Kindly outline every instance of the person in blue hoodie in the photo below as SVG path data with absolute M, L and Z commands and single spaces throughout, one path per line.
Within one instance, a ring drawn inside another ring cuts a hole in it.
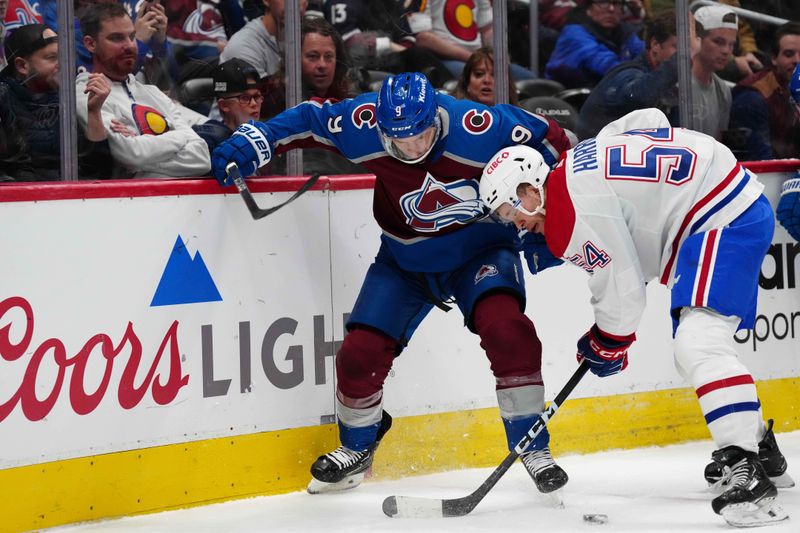
M 624 0 L 587 0 L 585 10 L 576 10 L 571 13 L 558 39 L 554 50 L 545 68 L 545 78 L 557 80 L 566 87 L 592 87 L 598 83 L 608 70 L 624 61 L 630 60 L 641 54 L 645 47 L 643 42 L 637 35 L 634 27 L 622 21 Z

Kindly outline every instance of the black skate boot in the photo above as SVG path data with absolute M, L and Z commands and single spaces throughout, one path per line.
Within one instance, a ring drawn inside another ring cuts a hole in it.
M 769 479 L 756 453 L 747 452 L 736 446 L 728 446 L 713 453 L 711 457 L 723 467 L 723 475 L 728 475 L 729 481 L 727 490 L 712 500 L 712 509 L 719 514 L 731 525 L 738 527 L 748 527 L 768 525 L 785 519 L 789 517 L 774 501 L 777 495 L 777 489 Z
M 787 463 L 785 458 L 778 447 L 773 430 L 773 419 L 768 419 L 766 434 L 759 443 L 759 459 L 767 474 L 777 488 L 789 488 L 795 486 L 795 482 L 787 472 Z M 705 478 L 711 487 L 715 489 L 724 490 L 728 485 L 729 480 L 723 473 L 723 465 L 713 461 L 706 466 L 704 474 Z
M 311 467 L 312 479 L 308 486 L 307 491 L 311 494 L 338 491 L 355 488 L 363 481 L 365 475 L 372 465 L 374 455 L 382 438 L 391 427 L 392 423 L 392 418 L 387 412 L 383 411 L 381 425 L 377 434 L 376 442 L 364 451 L 354 451 L 342 446 L 318 458 Z
M 760 461 L 771 481 L 779 488 L 788 488 L 793 487 L 795 483 L 791 476 L 787 472 L 787 462 L 784 456 L 779 449 L 773 430 L 773 420 L 769 419 L 767 423 L 767 430 L 763 438 L 759 443 L 759 450 L 758 455 Z
M 563 487 L 568 481 L 568 475 L 561 467 L 556 464 L 551 455 L 549 447 L 546 447 L 540 450 L 535 450 L 523 453 L 520 457 L 527 471 L 535 483 L 537 488 L 541 493 L 546 494 L 553 492 Z

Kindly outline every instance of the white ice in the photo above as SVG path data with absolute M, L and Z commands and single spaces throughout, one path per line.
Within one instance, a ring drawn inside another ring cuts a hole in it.
M 469 515 L 459 518 L 413 519 L 388 518 L 381 511 L 382 500 L 389 495 L 453 498 L 469 494 L 484 481 L 492 469 L 473 469 L 386 481 L 368 480 L 358 488 L 341 493 L 311 496 L 303 492 L 247 499 L 188 509 L 57 528 L 57 533 L 100 532 L 196 533 L 207 532 L 424 532 L 465 533 L 476 531 L 529 531 L 541 533 L 576 532 L 621 532 L 644 533 L 667 532 L 716 532 L 735 530 L 711 510 L 710 502 L 714 495 L 706 487 L 702 474 L 713 447 L 711 440 L 672 446 L 557 457 L 558 461 L 569 474 L 570 480 L 563 493 L 564 508 L 553 507 L 538 494 L 521 464 L 517 463 Z M 791 518 L 779 524 L 758 529 L 772 533 L 800 531 L 800 491 L 799 487 L 780 490 L 778 501 Z M 800 482 L 800 431 L 776 435 L 780 446 L 789 463 L 789 472 Z M 600 513 L 609 516 L 606 525 L 584 523 L 583 514 Z

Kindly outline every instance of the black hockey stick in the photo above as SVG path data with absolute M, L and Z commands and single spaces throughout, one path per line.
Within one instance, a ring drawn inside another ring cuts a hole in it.
M 317 173 L 312 174 L 306 182 L 288 199 L 284 202 L 269 208 L 263 209 L 258 206 L 244 179 L 241 174 L 236 163 L 229 163 L 226 168 L 226 172 L 233 181 L 244 201 L 252 217 L 256 220 L 265 217 L 291 202 L 311 188 L 321 175 Z
M 397 496 L 388 496 L 383 503 L 383 512 L 390 517 L 448 517 L 465 516 L 475 508 L 508 470 L 516 460 L 543 430 L 548 422 L 589 369 L 588 361 L 584 360 L 548 407 L 537 420 L 528 432 L 502 462 L 475 491 L 464 497 L 452 499 L 443 499 Z

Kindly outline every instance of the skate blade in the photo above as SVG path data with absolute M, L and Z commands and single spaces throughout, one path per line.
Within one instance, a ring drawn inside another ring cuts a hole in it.
M 770 480 L 774 483 L 777 488 L 791 488 L 795 486 L 795 482 L 791 476 L 787 473 L 785 471 L 782 475 L 774 477 L 770 477 Z
M 555 490 L 548 493 L 543 493 L 536 491 L 537 497 L 541 504 L 547 507 L 554 508 L 564 508 L 563 491 L 563 487 Z
M 763 499 L 760 506 L 751 502 L 729 505 L 722 509 L 720 513 L 729 525 L 741 528 L 766 526 L 777 524 L 789 518 L 788 514 L 778 505 L 769 500 L 765 505 Z
M 337 492 L 352 489 L 360 485 L 364 478 L 366 472 L 362 472 L 350 476 L 338 482 L 332 483 L 324 482 L 313 478 L 306 489 L 309 494 L 320 494 L 332 492 Z

